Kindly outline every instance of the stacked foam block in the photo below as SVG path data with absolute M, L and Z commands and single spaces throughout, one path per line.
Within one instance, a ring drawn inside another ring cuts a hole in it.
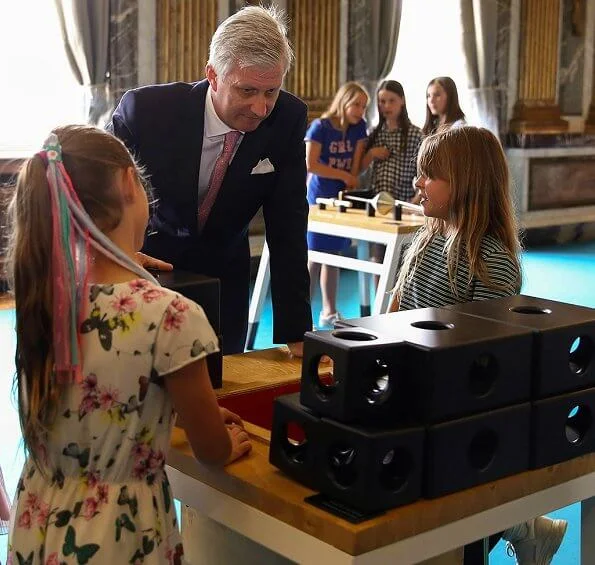
M 433 498 L 521 472 L 555 464 L 595 450 L 595 310 L 526 296 L 516 296 L 439 308 L 427 308 L 345 321 L 332 331 L 307 333 L 305 339 L 300 393 L 276 399 L 270 450 L 270 462 L 299 482 L 340 502 L 369 513 L 413 502 L 421 497 Z M 332 373 L 322 357 L 327 356 L 333 360 Z

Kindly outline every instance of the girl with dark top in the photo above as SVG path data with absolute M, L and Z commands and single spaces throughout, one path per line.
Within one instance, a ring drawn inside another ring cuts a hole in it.
M 429 82 L 426 93 L 426 118 L 422 131 L 424 135 L 435 133 L 440 126 L 447 126 L 456 127 L 465 124 L 465 115 L 459 104 L 459 99 L 456 85 L 452 78 L 445 76 L 443 77 L 436 77 Z
M 377 101 L 379 120 L 378 124 L 372 131 L 368 139 L 366 150 L 362 163 L 362 169 L 371 168 L 370 186 L 377 193 L 383 191 L 389 192 L 397 199 L 408 201 L 414 200 L 415 192 L 412 182 L 416 173 L 416 156 L 423 137 L 421 129 L 412 124 L 408 116 L 403 87 L 399 82 L 392 80 L 386 80 L 381 83 L 377 92 Z

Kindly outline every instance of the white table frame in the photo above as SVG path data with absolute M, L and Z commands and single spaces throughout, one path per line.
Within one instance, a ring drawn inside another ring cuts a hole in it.
M 521 522 L 582 500 L 581 541 L 581 565 L 592 565 L 595 561 L 595 542 L 594 538 L 595 506 L 595 471 L 582 476 L 439 527 L 356 556 L 348 554 L 274 517 L 238 500 L 222 491 L 227 490 L 233 492 L 235 479 L 223 471 L 208 469 L 189 456 L 172 450 L 169 459 L 174 467 L 168 465 L 167 472 L 175 498 L 209 518 L 218 522 L 261 545 L 298 563 L 324 563 L 328 565 L 383 565 L 387 563 L 397 563 L 401 565 L 412 565 L 443 554 Z M 210 480 L 218 489 L 192 477 L 192 465 L 200 466 L 202 474 L 208 473 Z
M 316 233 L 339 236 L 357 240 L 357 258 L 319 251 L 308 251 L 309 261 L 357 271 L 359 275 L 360 316 L 376 315 L 387 312 L 390 301 L 390 291 L 394 284 L 404 244 L 409 243 L 415 232 L 404 233 L 400 231 L 391 232 L 318 221 L 308 220 L 308 230 Z M 262 252 L 249 309 L 248 330 L 246 349 L 253 349 L 255 338 L 264 304 L 270 283 L 270 255 L 268 246 L 265 240 Z M 386 246 L 383 263 L 370 261 L 369 243 L 378 243 Z M 379 280 L 372 308 L 370 310 L 370 274 L 379 275 Z

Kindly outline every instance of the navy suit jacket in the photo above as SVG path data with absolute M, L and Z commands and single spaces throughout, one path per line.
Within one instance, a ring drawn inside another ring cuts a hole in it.
M 198 196 L 198 181 L 204 129 L 204 112 L 208 83 L 205 79 L 196 83 L 175 83 L 142 87 L 125 93 L 113 115 L 109 129 L 122 140 L 148 173 L 156 201 L 150 224 L 152 234 L 147 237 L 144 250 L 156 257 L 171 261 L 177 267 L 220 278 L 222 285 L 222 321 L 226 310 L 233 309 L 244 325 L 247 321 L 250 261 L 247 225 L 262 205 L 270 254 L 271 282 L 274 319 L 274 341 L 280 343 L 302 341 L 304 332 L 312 328 L 307 265 L 307 247 L 305 234 L 307 229 L 306 174 L 304 138 L 307 118 L 307 109 L 304 102 L 282 90 L 272 112 L 255 131 L 246 133 L 227 171 L 209 216 L 200 234 L 197 230 Z M 274 164 L 274 173 L 250 174 L 258 162 L 266 157 Z M 242 305 L 232 293 L 240 293 Z

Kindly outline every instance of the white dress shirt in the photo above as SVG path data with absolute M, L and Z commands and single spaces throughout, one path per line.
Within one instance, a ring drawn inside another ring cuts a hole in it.
M 209 86 L 206 94 L 204 116 L 204 124 L 202 152 L 200 164 L 198 190 L 198 198 L 199 206 L 206 194 L 211 176 L 217 159 L 222 152 L 223 148 L 225 134 L 233 130 L 229 126 L 222 121 L 217 114 L 214 107 L 211 96 L 211 87 Z M 231 160 L 233 160 L 235 154 L 243 138 L 243 132 L 236 145 Z

